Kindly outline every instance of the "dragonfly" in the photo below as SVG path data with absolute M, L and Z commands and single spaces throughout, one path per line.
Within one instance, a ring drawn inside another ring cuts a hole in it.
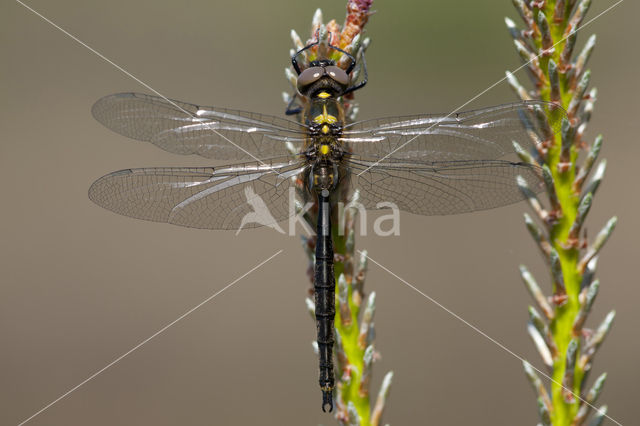
M 212 160 L 239 160 L 244 162 L 218 167 L 158 167 L 126 169 L 107 174 L 93 183 L 88 197 L 98 205 L 119 214 L 135 218 L 189 227 L 220 230 L 235 230 L 277 223 L 294 215 L 287 192 L 297 187 L 305 201 L 317 202 L 317 220 L 314 282 L 319 363 L 319 383 L 322 393 L 322 411 L 333 409 L 334 372 L 333 359 L 335 303 L 335 285 L 331 214 L 340 190 L 359 195 L 358 202 L 367 209 L 375 209 L 380 201 L 393 202 L 401 210 L 418 215 L 450 215 L 494 208 L 517 202 L 525 198 L 516 178 L 535 191 L 541 189 L 541 169 L 537 165 L 522 161 L 514 154 L 514 140 L 525 150 L 533 151 L 559 131 L 564 112 L 549 113 L 553 105 L 537 101 L 518 102 L 453 114 L 436 114 L 381 118 L 352 123 L 347 122 L 341 98 L 367 84 L 366 66 L 363 80 L 352 82 L 356 58 L 335 46 L 329 46 L 350 58 L 345 70 L 333 60 L 321 58 L 302 65 L 297 58 L 316 41 L 296 52 L 290 61 L 297 74 L 297 95 L 305 102 L 294 108 L 291 102 L 286 113 L 299 115 L 299 121 L 250 112 L 197 105 L 139 93 L 123 93 L 106 96 L 95 103 L 91 111 L 98 122 L 122 136 L 151 143 L 168 152 L 184 155 L 196 155 Z M 269 212 L 260 219 L 246 223 L 246 216 L 256 214 L 256 204 Z

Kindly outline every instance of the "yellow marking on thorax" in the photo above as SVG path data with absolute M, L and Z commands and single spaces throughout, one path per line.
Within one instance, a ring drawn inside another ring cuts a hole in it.
M 320 153 L 323 155 L 327 155 L 329 153 L 330 149 L 329 145 L 325 144 L 322 144 L 320 147 Z
M 321 124 L 325 123 L 332 124 L 337 122 L 337 118 L 333 115 L 329 115 L 326 108 L 326 105 L 323 105 L 323 113 L 313 118 L 313 121 L 317 124 Z
M 321 92 L 317 94 L 317 97 L 324 99 L 331 97 L 331 94 L 330 94 L 326 92 Z
M 326 123 L 322 128 L 321 131 L 325 134 L 329 133 L 330 129 L 328 125 L 327 127 Z

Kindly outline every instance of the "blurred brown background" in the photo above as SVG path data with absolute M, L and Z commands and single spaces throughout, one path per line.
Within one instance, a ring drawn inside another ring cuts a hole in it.
M 278 250 L 285 249 L 282 254 L 31 421 L 32 425 L 332 425 L 336 420 L 321 412 L 316 359 L 310 347 L 316 330 L 304 307 L 306 261 L 297 237 L 286 237 L 267 229 L 232 232 L 210 232 L 134 220 L 102 210 L 87 199 L 87 188 L 97 177 L 121 168 L 147 166 L 209 165 L 204 159 L 174 156 L 151 145 L 127 140 L 103 128 L 90 115 L 91 104 L 108 93 L 147 90 L 15 2 L 4 2 L 0 15 L 1 97 L 0 191 L 2 200 L 0 227 L 0 424 L 17 424 Z M 281 91 L 289 89 L 281 71 L 288 65 L 289 29 L 306 35 L 316 6 L 342 23 L 345 2 L 243 1 L 33 1 L 28 4 L 168 97 L 192 102 L 282 115 Z M 536 401 L 518 361 L 377 267 L 371 265 L 366 288 L 378 292 L 377 345 L 383 359 L 375 365 L 375 392 L 385 371 L 394 370 L 395 376 L 385 421 L 395 425 L 531 425 L 537 422 Z M 619 226 L 600 258 L 598 275 L 603 285 L 590 320 L 592 326 L 612 307 L 618 311 L 615 326 L 596 359 L 593 376 L 607 370 L 610 374 L 601 401 L 609 405 L 610 415 L 625 425 L 637 424 L 637 409 L 631 402 L 638 393 L 640 343 L 638 339 L 640 286 L 637 272 L 640 232 L 638 189 L 638 57 L 637 2 L 626 1 L 585 29 L 578 41 L 595 32 L 599 39 L 590 66 L 600 94 L 588 136 L 604 133 L 608 170 L 587 223 L 593 237 L 611 215 L 619 215 Z M 358 94 L 362 117 L 451 111 L 520 64 L 503 23 L 503 16 L 518 18 L 509 1 L 376 1 L 367 33 L 374 39 L 367 56 L 371 83 Z M 544 264 L 523 225 L 522 214 L 528 208 L 524 203 L 499 210 L 449 217 L 402 216 L 400 238 L 362 237 L 357 241 L 372 257 L 540 368 L 542 364 L 525 332 L 529 299 L 517 273 L 518 264 L 527 263 L 545 289 L 549 288 Z M 504 82 L 466 109 L 516 100 Z M 590 19 L 614 2 L 597 1 L 588 15 Z

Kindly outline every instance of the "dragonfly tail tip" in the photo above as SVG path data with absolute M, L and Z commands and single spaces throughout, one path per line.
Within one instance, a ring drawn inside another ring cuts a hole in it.
M 333 410 L 333 405 L 332 392 L 323 390 L 323 399 L 322 408 L 323 412 L 332 412 Z

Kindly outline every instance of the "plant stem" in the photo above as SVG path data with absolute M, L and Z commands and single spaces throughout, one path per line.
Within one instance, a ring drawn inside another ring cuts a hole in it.
M 581 53 L 573 57 L 577 31 L 590 5 L 591 0 L 563 1 L 512 0 L 525 24 L 524 30 L 519 31 L 511 20 L 505 20 L 521 57 L 531 61 L 527 67 L 535 90 L 527 92 L 512 74 L 507 73 L 508 81 L 521 99 L 537 99 L 557 103 L 567 111 L 560 134 L 541 144 L 534 160 L 549 172 L 545 180 L 550 207 L 547 211 L 538 204 L 534 205 L 539 217 L 543 218 L 542 230 L 526 215 L 527 225 L 543 253 L 548 253 L 552 284 L 551 312 L 533 278 L 526 268 L 520 267 L 523 280 L 545 314 L 546 323 L 541 327 L 548 328 L 550 339 L 546 347 L 540 347 L 539 338 L 536 344 L 545 359 L 551 353 L 551 398 L 544 398 L 546 393 L 534 371 L 525 365 L 525 370 L 537 391 L 543 423 L 558 426 L 576 426 L 585 424 L 587 415 L 596 398 L 585 394 L 586 381 L 594 354 L 609 329 L 614 313 L 610 313 L 600 327 L 603 331 L 596 342 L 596 334 L 583 326 L 600 283 L 595 279 L 595 258 L 615 226 L 616 218 L 612 219 L 590 246 L 581 231 L 604 170 L 604 161 L 586 186 L 585 181 L 599 152 L 602 140 L 600 136 L 589 146 L 583 138 L 595 101 L 596 89 L 586 92 L 591 73 L 584 69 L 595 43 L 595 36 L 590 37 Z M 582 164 L 577 164 L 580 151 L 585 151 L 586 157 Z M 598 395 L 604 381 L 603 377 L 598 383 Z

